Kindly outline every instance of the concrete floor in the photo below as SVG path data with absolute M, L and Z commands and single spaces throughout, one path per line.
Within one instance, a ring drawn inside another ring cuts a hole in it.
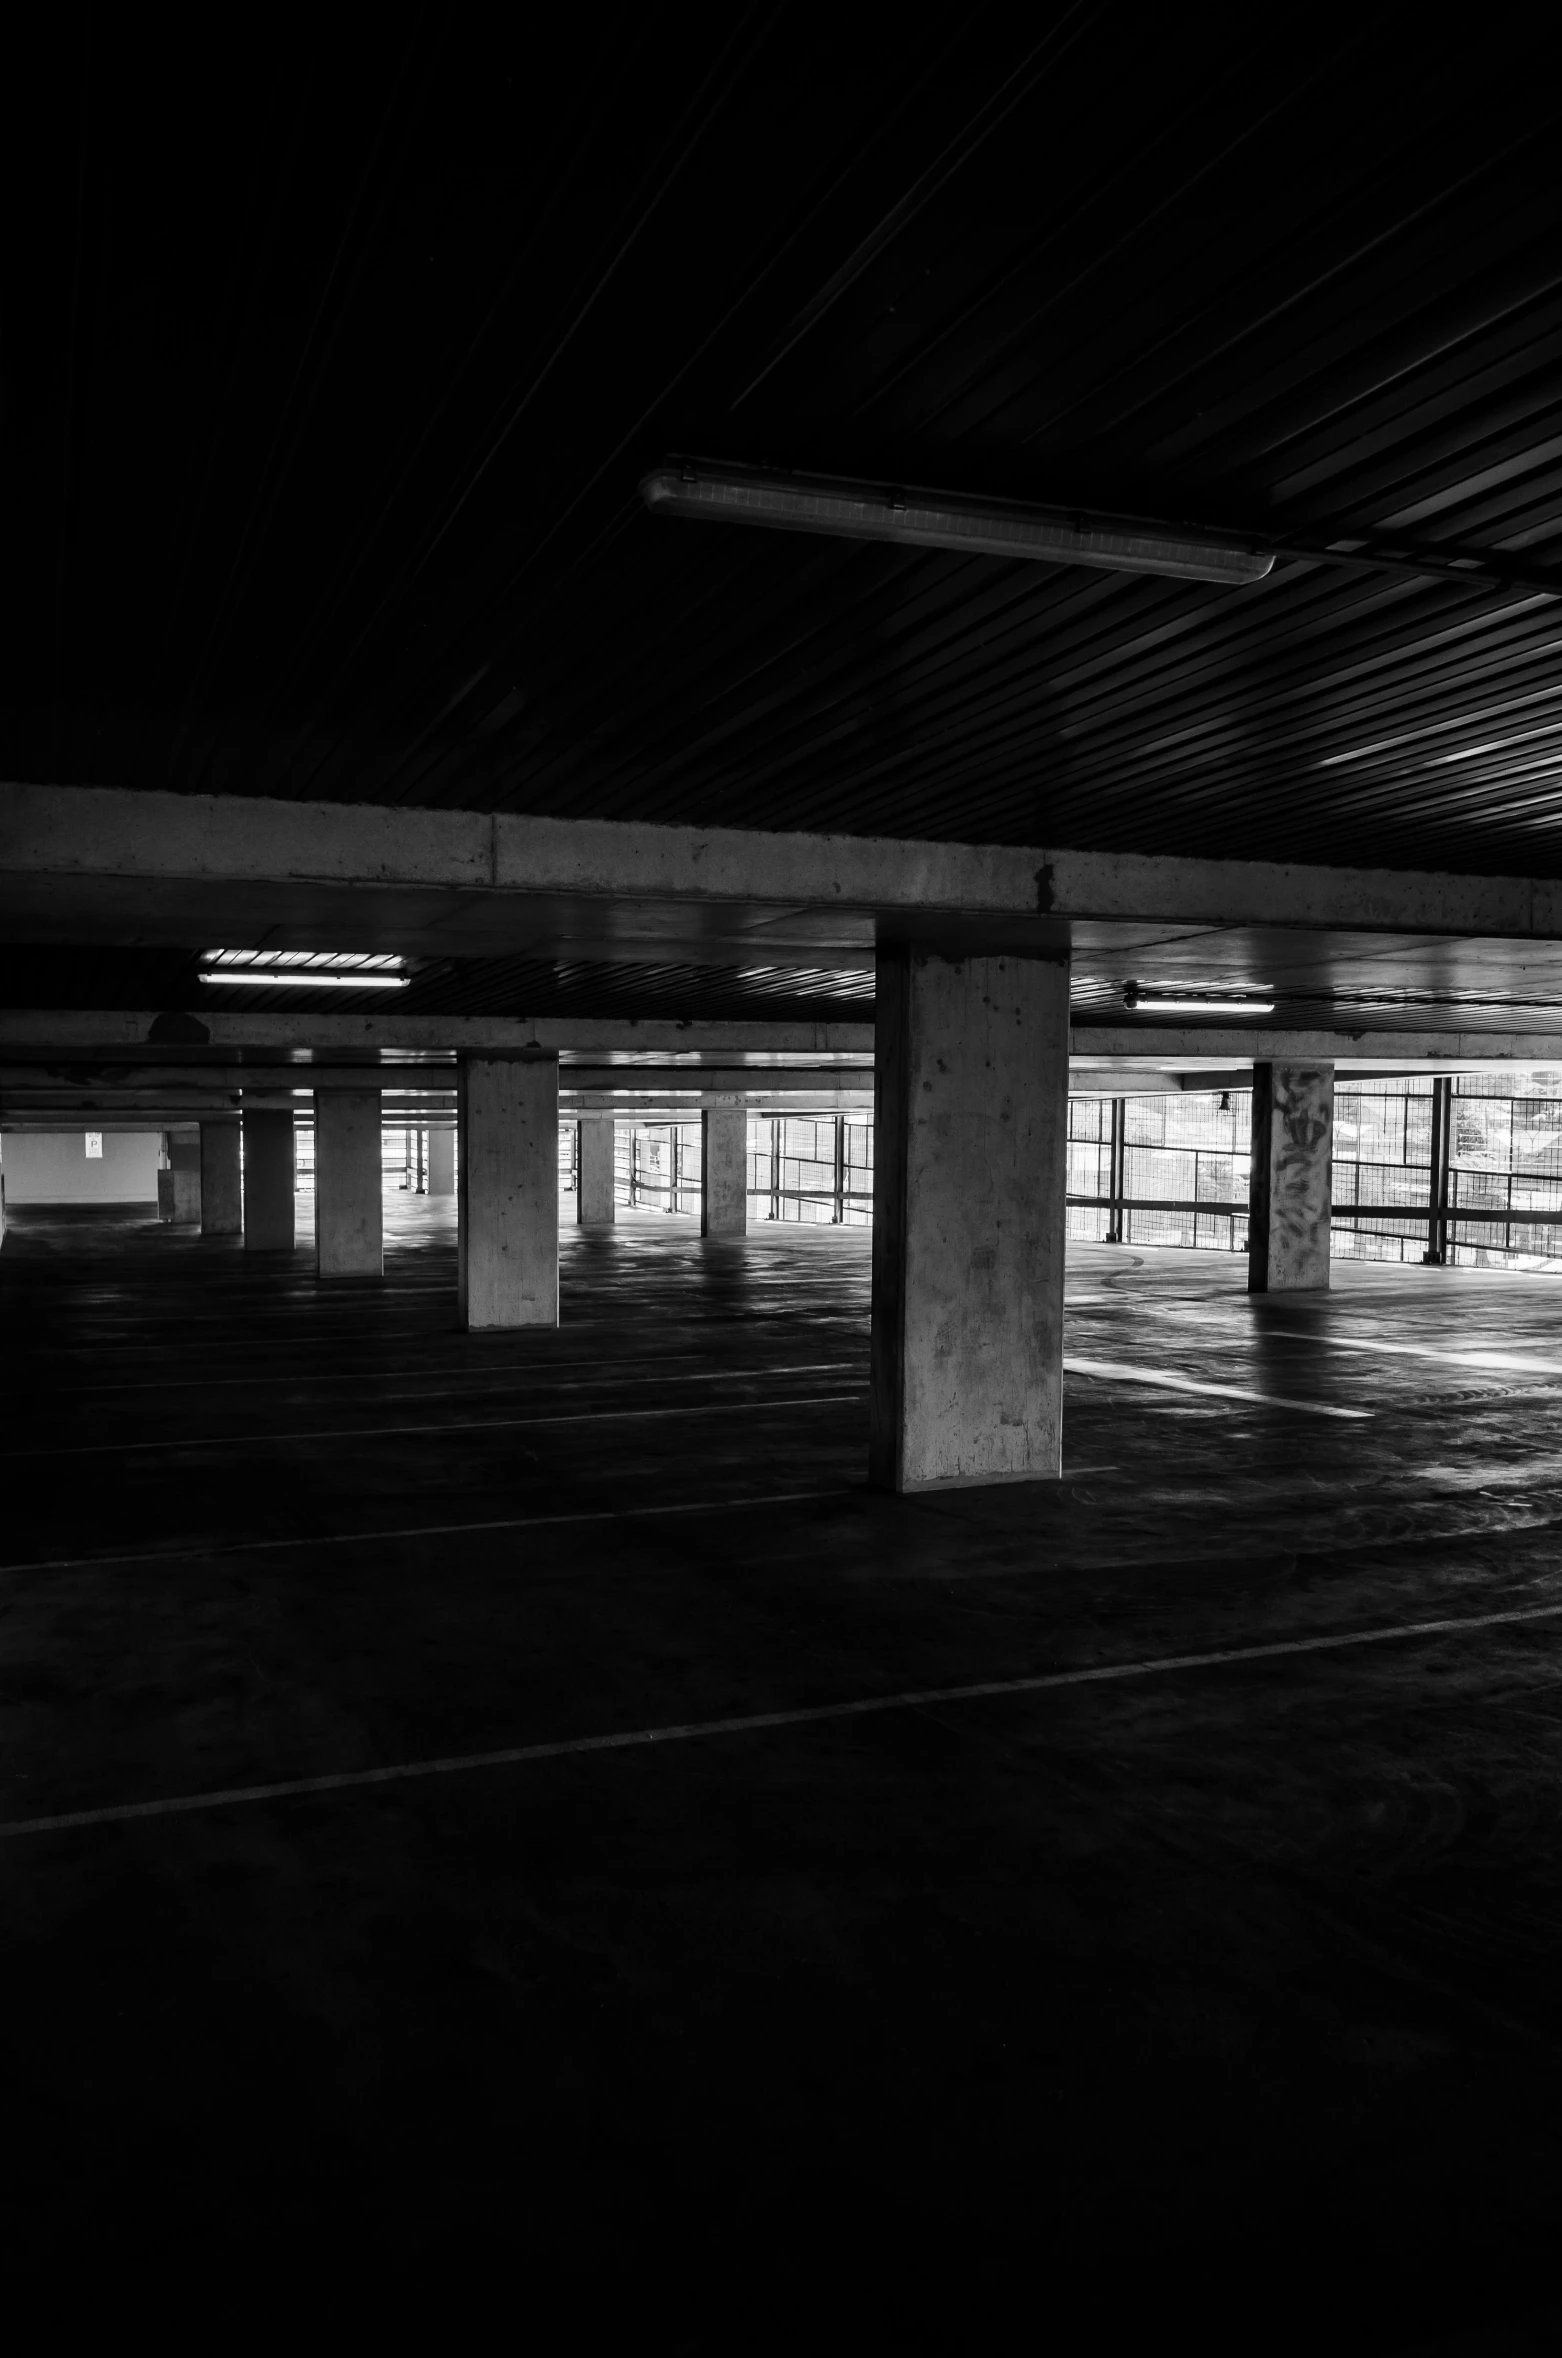
M 392 2290 L 442 2282 L 446 2317 L 481 2283 L 568 2299 L 573 2347 L 613 2311 L 665 2347 L 888 2346 L 1551 2351 L 1562 2141 L 1562 1579 L 1562 1282 L 1339 1264 L 1330 1298 L 1252 1302 L 1221 1255 L 1082 1247 L 1073 1265 L 1066 1482 L 898 1502 L 865 1491 L 868 1235 L 771 1227 L 726 1246 L 656 1213 L 564 1242 L 561 1332 L 471 1339 L 456 1332 L 450 1207 L 389 1197 L 386 1282 L 319 1288 L 306 1251 L 268 1259 L 131 1216 L 19 1212 L 0 1256 L 6 1397 L 0 1687 L 5 1754 L 5 2201 L 16 2270 L 206 2264 L 232 2289 L 333 2273 Z M 28 1833 L 35 1819 L 655 1728 L 664 1740 Z M 689 1736 L 698 1723 L 1117 1666 L 1129 1675 Z M 1335 1641 L 1445 1617 L 1469 1626 L 1366 1644 Z

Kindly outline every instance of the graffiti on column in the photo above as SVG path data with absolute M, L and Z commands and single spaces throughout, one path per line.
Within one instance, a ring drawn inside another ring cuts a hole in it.
M 1329 1252 L 1330 1186 L 1331 1074 L 1326 1068 L 1276 1067 L 1274 1079 L 1270 1214 L 1272 1266 L 1297 1271 L 1319 1260 L 1326 1266 Z

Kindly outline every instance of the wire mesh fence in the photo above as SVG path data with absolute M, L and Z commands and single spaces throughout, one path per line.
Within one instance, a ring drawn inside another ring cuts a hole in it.
M 1430 1254 L 1453 1264 L 1546 1269 L 1562 1265 L 1562 1072 L 1518 1071 L 1513 1074 L 1339 1082 L 1335 1092 L 1331 1251 L 1340 1258 L 1419 1262 Z M 1239 1252 L 1246 1249 L 1252 1092 L 1232 1089 L 1069 1101 L 1066 1230 L 1071 1239 Z M 874 1152 L 873 1123 L 862 1116 L 763 1116 L 747 1123 L 749 1220 L 871 1226 Z M 698 1120 L 615 1125 L 615 1199 L 623 1207 L 697 1215 L 701 1204 L 701 1127 Z M 430 1180 L 429 1132 L 396 1124 L 382 1133 L 385 1187 L 424 1193 Z M 578 1123 L 565 1119 L 559 1130 L 559 1184 L 566 1196 L 578 1186 Z M 298 1185 L 314 1185 L 313 1128 L 301 1122 L 296 1143 Z

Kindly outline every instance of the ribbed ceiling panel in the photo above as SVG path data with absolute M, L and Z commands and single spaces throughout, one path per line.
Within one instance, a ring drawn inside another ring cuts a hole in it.
M 10 159 L 29 190 L 28 233 L 10 262 L 7 763 L 16 777 L 615 817 L 1561 873 L 1562 591 L 1562 207 L 1547 18 L 1510 13 L 1498 38 L 1429 36 L 1423 11 L 1155 11 L 1111 6 L 905 19 L 753 12 L 698 27 L 643 12 L 384 17 L 371 44 L 328 22 L 212 25 L 193 69 L 180 26 L 47 15 L 13 68 L 31 103 Z M 635 497 L 639 473 L 672 450 L 1205 523 L 1272 541 L 1282 558 L 1259 587 L 1216 589 L 651 519 Z

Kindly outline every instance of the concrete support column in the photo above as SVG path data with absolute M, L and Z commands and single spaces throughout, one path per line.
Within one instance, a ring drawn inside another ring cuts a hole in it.
M 197 1133 L 169 1133 L 168 1146 L 172 1182 L 172 1218 L 175 1223 L 192 1224 L 200 1222 L 202 1214 L 202 1179 L 200 1139 Z
M 558 1325 L 558 1059 L 519 1055 L 462 1058 L 460 1070 L 458 1204 L 460 1322 L 469 1330 Z
M 245 1106 L 242 1115 L 243 1147 L 243 1229 L 245 1249 L 292 1250 L 294 1243 L 295 1193 L 296 1180 L 293 1111 Z
M 616 1216 L 615 1167 L 616 1125 L 611 1117 L 582 1119 L 577 1126 L 577 1185 L 576 1208 L 578 1224 L 590 1226 L 611 1226 Z
M 901 1491 L 1059 1476 L 1061 1468 L 1063 1293 L 1068 1125 L 1069 974 L 1067 961 L 1003 954 L 946 957 L 910 944 L 881 947 L 877 972 L 870 1476 L 877 1486 Z
M 430 1128 L 428 1140 L 427 1192 L 431 1196 L 449 1196 L 455 1193 L 455 1129 L 448 1127 Z
M 745 1100 L 737 1097 L 705 1105 L 701 1118 L 701 1235 L 716 1238 L 743 1236 L 747 1222 L 747 1113 Z
M 317 1272 L 321 1278 L 379 1276 L 383 1273 L 383 1233 L 381 1103 L 379 1090 L 316 1090 L 315 1095 L 315 1201 Z
M 202 1122 L 199 1137 L 200 1173 L 200 1217 L 203 1236 L 237 1236 L 243 1232 L 241 1138 L 238 1120 Z
M 1249 1290 L 1254 1293 L 1328 1289 L 1330 1278 L 1331 1164 L 1335 1067 L 1330 1063 L 1290 1064 L 1256 1063 L 1253 1070 L 1252 1135 L 1249 1223 Z

